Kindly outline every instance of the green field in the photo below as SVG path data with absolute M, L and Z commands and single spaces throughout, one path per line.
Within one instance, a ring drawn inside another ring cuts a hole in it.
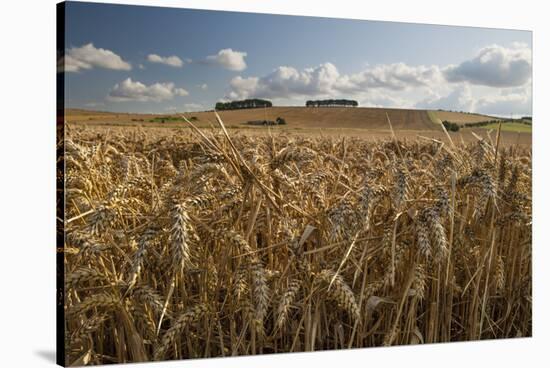
M 442 122 L 442 121 L 437 115 L 435 111 L 427 110 L 427 112 L 428 116 L 433 123 L 437 124 L 441 124 Z
M 532 131 L 532 126 L 527 124 L 511 122 L 503 122 L 502 125 L 501 130 L 503 131 L 518 132 L 526 132 L 531 133 Z M 498 123 L 493 123 L 495 124 L 490 124 L 486 126 L 483 126 L 483 128 L 497 130 L 498 128 Z

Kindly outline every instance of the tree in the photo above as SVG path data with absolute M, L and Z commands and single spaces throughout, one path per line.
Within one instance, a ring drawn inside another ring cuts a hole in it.
M 445 120 L 445 121 L 442 122 L 446 130 L 454 132 L 459 131 L 460 127 L 458 124 L 450 122 Z
M 276 123 L 278 125 L 286 125 L 286 120 L 284 118 L 278 117 L 277 116 Z
M 340 99 L 328 99 L 324 100 L 310 100 L 306 101 L 306 107 L 336 107 L 340 106 L 349 107 L 356 107 L 358 106 L 358 102 L 354 100 Z
M 259 99 L 245 99 L 247 100 L 242 100 L 226 102 L 216 102 L 215 109 L 220 111 L 223 110 L 247 109 L 254 108 L 268 107 L 272 107 L 271 101 Z

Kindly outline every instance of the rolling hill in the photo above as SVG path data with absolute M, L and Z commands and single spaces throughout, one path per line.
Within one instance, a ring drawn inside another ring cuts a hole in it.
M 318 108 L 296 107 L 273 107 L 264 108 L 223 111 L 219 112 L 222 119 L 227 126 L 234 127 L 240 126 L 247 127 L 247 121 L 258 120 L 274 120 L 279 116 L 286 120 L 288 128 L 309 129 L 345 128 L 362 129 L 388 130 L 387 113 L 395 130 L 436 130 L 440 129 L 430 118 L 426 110 L 375 108 L 367 108 L 363 107 L 355 108 L 322 107 Z M 102 112 L 74 109 L 67 109 L 65 119 L 69 122 L 97 124 L 121 124 L 125 123 L 144 124 L 148 123 L 161 125 L 160 120 L 178 114 L 135 114 Z M 193 112 L 183 114 L 188 118 L 195 117 L 197 126 L 207 126 L 216 119 L 212 112 Z M 165 125 L 181 124 L 182 123 L 166 120 Z

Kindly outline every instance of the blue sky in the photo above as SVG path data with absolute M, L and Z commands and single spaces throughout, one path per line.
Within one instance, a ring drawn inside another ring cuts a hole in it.
M 268 98 L 278 105 L 303 105 L 307 99 L 324 98 L 351 98 L 359 101 L 360 106 L 411 108 L 438 108 L 480 112 L 504 116 L 531 114 L 531 32 L 523 31 L 459 27 L 228 12 L 69 2 L 66 9 L 66 47 L 64 60 L 60 60 L 60 70 L 66 70 L 66 101 L 68 106 L 111 111 L 156 112 L 188 111 L 211 109 L 216 101 L 246 98 Z

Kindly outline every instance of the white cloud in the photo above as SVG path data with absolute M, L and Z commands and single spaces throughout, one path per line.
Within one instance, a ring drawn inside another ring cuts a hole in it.
M 262 77 L 249 77 L 245 78 L 238 76 L 232 79 L 230 83 L 231 90 L 229 94 L 229 98 L 242 98 L 253 97 L 276 98 L 288 98 L 300 96 L 309 96 L 328 95 L 336 92 L 336 84 L 338 83 L 340 76 L 336 67 L 330 63 L 326 63 L 314 68 L 309 68 L 301 71 L 289 66 L 281 66 L 277 68 L 272 72 Z
M 512 114 L 531 115 L 532 107 L 532 101 L 530 88 L 518 88 L 510 90 L 496 90 L 485 87 L 481 90 L 473 91 L 471 87 L 467 84 L 463 83 L 457 88 L 452 90 L 447 96 L 431 98 L 421 101 L 416 104 L 416 108 L 435 109 L 441 109 L 459 111 L 476 112 L 489 115 L 502 116 L 509 116 Z
M 106 98 L 111 101 L 153 101 L 158 102 L 172 99 L 176 96 L 186 96 L 190 94 L 184 88 L 176 88 L 173 82 L 163 83 L 155 83 L 150 85 L 146 85 L 138 81 L 134 81 L 130 78 L 114 85 Z
M 142 64 L 139 64 L 138 67 L 140 70 L 144 70 L 145 68 L 146 67 Z
M 466 84 L 462 84 L 456 88 L 446 96 L 440 96 L 436 94 L 417 103 L 415 107 L 426 109 L 439 109 L 470 112 L 475 111 L 476 103 L 470 87 Z
M 468 82 L 472 84 L 489 86 L 494 87 L 513 87 L 523 85 L 529 81 L 531 77 L 531 69 L 532 65 L 531 52 L 527 45 L 516 43 L 511 48 L 507 48 L 497 45 L 493 45 L 482 48 L 473 59 L 465 61 L 458 65 L 452 65 L 443 69 L 443 73 L 449 82 Z
M 415 87 L 425 87 L 441 81 L 441 72 L 437 66 L 412 66 L 402 63 L 395 63 L 391 64 L 384 64 L 375 66 L 372 68 L 367 67 L 363 72 L 350 76 L 351 86 L 358 88 L 384 88 L 397 91 Z
M 256 95 L 256 93 L 258 97 L 268 97 L 261 94 L 257 94 L 258 89 L 258 82 L 259 78 L 253 77 L 244 78 L 239 75 L 231 80 L 230 85 L 232 89 L 228 96 L 231 99 L 245 98 L 250 97 Z
M 235 51 L 230 48 L 221 50 L 215 55 L 207 56 L 205 62 L 211 64 L 218 65 L 228 70 L 237 71 L 241 71 L 246 69 L 247 65 L 244 59 L 247 55 L 247 52 Z
M 232 79 L 230 83 L 231 90 L 228 95 L 229 98 L 263 97 L 268 98 L 288 98 L 296 96 L 308 96 L 312 97 L 327 96 L 336 96 L 344 94 L 355 94 L 366 93 L 373 89 L 385 89 L 391 91 L 404 91 L 416 87 L 426 87 L 441 80 L 441 76 L 437 67 L 416 66 L 409 66 L 402 63 L 376 66 L 351 75 L 340 74 L 335 65 L 327 62 L 314 68 L 307 68 L 301 71 L 289 66 L 280 66 L 268 75 L 261 77 L 251 77 L 245 78 L 238 76 Z
M 93 42 L 79 47 L 75 47 L 68 49 L 64 58 L 58 63 L 58 67 L 64 68 L 64 71 L 69 72 L 78 72 L 82 70 L 88 70 L 95 67 L 116 70 L 132 70 L 131 64 L 125 61 L 117 54 L 110 50 L 94 47 Z
M 174 91 L 175 95 L 180 96 L 188 96 L 189 94 L 190 93 L 186 90 L 182 88 L 175 88 Z
M 440 109 L 458 110 L 500 115 L 519 114 L 531 114 L 531 51 L 525 44 L 515 44 L 510 48 L 491 46 L 485 47 L 472 59 L 456 65 L 443 66 L 409 65 L 402 63 L 382 64 L 373 66 L 367 65 L 357 73 L 346 74 L 340 72 L 336 66 L 328 62 L 313 68 L 297 69 L 291 66 L 280 66 L 264 76 L 236 76 L 230 82 L 224 99 L 230 100 L 257 97 L 273 99 L 275 103 L 292 104 L 302 104 L 306 98 L 351 98 L 357 100 L 363 106 Z
M 201 84 L 199 84 L 198 87 L 202 90 L 206 90 L 208 89 L 208 85 L 205 83 Z
M 502 92 L 496 95 L 488 95 L 479 99 L 476 110 L 482 113 L 501 116 L 510 116 L 510 114 L 532 115 L 532 103 L 531 92 L 529 88 L 524 88 L 506 92 Z
M 159 63 L 167 65 L 174 67 L 182 67 L 184 63 L 183 62 L 179 57 L 175 56 L 173 56 L 163 57 L 156 54 L 150 54 L 147 56 L 147 60 L 152 63 Z

